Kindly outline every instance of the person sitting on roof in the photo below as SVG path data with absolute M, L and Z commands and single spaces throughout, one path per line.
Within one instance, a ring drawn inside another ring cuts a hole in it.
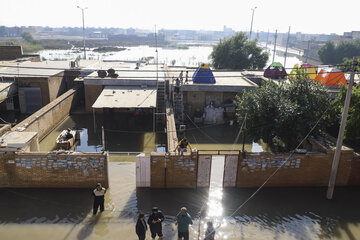
M 65 134 L 66 141 L 67 140 L 68 140 L 72 138 L 73 138 L 73 133 L 72 135 L 71 130 L 72 129 L 68 128 Z
M 179 154 L 181 153 L 182 156 L 183 154 L 183 152 L 187 152 L 187 147 L 189 147 L 191 152 L 192 149 L 190 143 L 188 142 L 186 138 L 183 138 L 178 144 L 176 147 L 175 152 L 177 148 Z

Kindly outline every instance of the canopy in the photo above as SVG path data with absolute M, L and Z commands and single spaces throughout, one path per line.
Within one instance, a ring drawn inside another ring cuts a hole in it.
M 94 108 L 156 108 L 156 100 L 157 92 L 156 87 L 149 87 L 145 88 L 133 86 L 105 86 L 105 87 L 95 102 L 92 106 Z
M 290 79 L 297 79 L 298 76 L 301 75 L 299 76 L 305 75 L 308 80 L 315 80 L 316 76 L 316 70 L 314 66 L 310 64 L 306 63 L 304 63 L 300 65 L 298 64 L 294 65 L 294 66 L 290 73 L 289 78 Z
M 195 83 L 199 83 L 212 84 L 216 83 L 215 78 L 209 66 L 205 64 L 201 64 L 196 70 L 194 73 L 192 79 L 194 84 Z
M 270 78 L 273 79 L 284 79 L 287 75 L 287 73 L 285 69 L 282 64 L 278 62 L 273 62 L 264 72 L 264 77 Z
M 316 77 L 315 79 L 320 83 L 324 84 L 326 86 L 339 86 L 342 84 L 347 85 L 346 79 L 344 73 L 341 71 L 337 69 L 321 69 L 319 73 Z

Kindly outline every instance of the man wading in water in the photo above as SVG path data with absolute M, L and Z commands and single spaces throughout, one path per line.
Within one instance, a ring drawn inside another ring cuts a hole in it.
M 153 207 L 152 209 L 152 213 L 149 217 L 148 219 L 148 223 L 150 227 L 151 235 L 152 239 L 155 239 L 156 235 L 158 235 L 160 240 L 163 236 L 162 231 L 162 222 L 164 221 L 164 217 L 162 213 L 162 212 L 159 211 L 157 207 Z
M 191 216 L 187 213 L 187 209 L 184 207 L 182 207 L 180 212 L 177 214 L 176 219 L 175 225 L 178 225 L 178 238 L 179 240 L 183 239 L 185 240 L 189 240 L 189 225 L 192 225 L 193 223 Z
M 103 212 L 104 210 L 104 196 L 106 192 L 106 189 L 102 187 L 101 183 L 97 183 L 96 189 L 93 190 L 94 199 L 93 210 L 93 215 L 97 215 L 96 214 L 98 210 L 99 205 L 100 207 L 100 211 Z

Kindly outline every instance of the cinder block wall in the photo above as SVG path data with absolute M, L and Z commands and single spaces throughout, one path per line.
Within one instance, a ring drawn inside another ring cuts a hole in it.
M 21 46 L 0 46 L 0 59 L 3 60 L 10 60 L 22 57 L 23 53 L 22 48 Z
M 19 126 L 25 128 L 25 131 L 32 132 L 38 132 L 39 141 L 53 128 L 61 121 L 70 114 L 72 107 L 78 103 L 77 94 L 78 88 L 73 88 L 68 91 L 59 97 L 36 112 L 15 126 L 12 130 L 16 130 Z
M 275 187 L 314 186 L 327 186 L 329 180 L 332 163 L 333 154 L 323 154 L 319 153 L 315 154 L 295 155 L 291 157 L 286 165 L 274 176 L 270 180 L 266 185 L 266 187 Z M 289 157 L 289 154 L 246 154 L 245 158 L 241 157 L 238 171 L 237 184 L 238 187 L 259 187 L 278 167 L 281 163 Z M 347 185 L 350 175 L 353 156 L 353 153 L 349 152 L 350 153 L 343 152 L 340 160 L 337 178 L 336 185 Z
M 191 155 L 187 154 L 183 156 L 176 155 L 172 155 L 165 157 L 165 153 L 161 154 L 157 153 L 151 155 L 151 182 L 150 186 L 153 188 L 196 188 L 197 176 L 197 155 L 195 154 Z M 165 167 L 165 160 L 166 162 L 166 170 Z
M 107 153 L 85 153 L 63 154 L 31 153 L 8 153 L 0 152 L 0 187 L 5 188 L 93 188 L 97 182 L 101 182 L 105 187 L 109 187 L 108 172 L 108 157 Z

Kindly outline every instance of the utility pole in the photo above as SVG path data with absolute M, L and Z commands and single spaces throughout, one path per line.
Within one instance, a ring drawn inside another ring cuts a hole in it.
M 351 98 L 352 88 L 354 84 L 354 78 L 357 67 L 358 60 L 357 57 L 354 57 L 353 60 L 352 72 L 351 73 L 350 80 L 347 91 L 344 105 L 344 109 L 342 114 L 341 123 L 339 130 L 337 141 L 336 148 L 333 160 L 331 173 L 328 186 L 327 195 L 327 199 L 332 199 L 338 169 L 343 141 L 345 128 L 346 126 L 346 121 L 348 116 L 348 112 Z
M 104 126 L 102 126 L 102 151 L 105 151 L 105 137 Z
M 157 35 L 156 24 L 155 27 L 155 43 L 156 51 L 155 49 L 156 55 L 156 80 L 158 83 L 158 55 L 157 40 Z
M 83 47 L 84 55 L 84 59 L 86 59 L 86 55 L 85 40 L 85 32 L 84 17 L 84 10 L 88 8 L 87 7 L 83 8 L 82 8 L 79 6 L 76 7 L 82 10 L 82 15 L 83 31 Z
M 277 35 L 277 29 L 275 32 L 275 37 L 274 48 L 273 52 L 274 50 L 273 54 L 273 58 L 272 63 L 274 63 L 276 53 L 276 49 Z
M 267 47 L 268 47 L 269 33 L 269 28 L 268 30 L 267 37 L 265 49 L 267 50 L 265 51 L 268 51 Z
M 290 34 L 290 25 L 289 28 L 287 40 L 285 54 L 284 64 L 284 68 L 286 68 L 286 62 L 288 49 Z
M 249 41 L 251 41 L 252 30 L 253 26 L 253 21 L 255 9 L 258 8 L 256 6 L 250 10 L 252 10 L 252 13 L 251 24 L 249 36 Z
M 245 156 L 245 148 L 246 132 L 246 127 L 247 113 L 245 116 L 244 125 L 243 132 L 242 147 L 242 154 L 244 158 Z
M 310 44 L 310 40 L 308 40 L 308 44 L 306 57 L 306 61 L 305 61 L 307 64 L 309 56 Z

